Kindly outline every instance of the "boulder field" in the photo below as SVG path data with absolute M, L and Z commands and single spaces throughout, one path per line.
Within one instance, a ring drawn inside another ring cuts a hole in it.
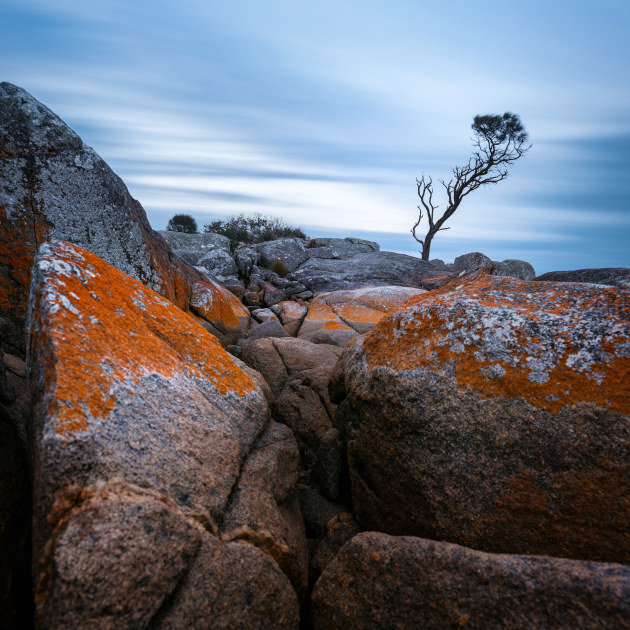
M 497 262 L 475 251 L 447 264 L 381 251 L 377 243 L 356 238 L 288 239 L 235 246 L 220 234 L 153 233 L 143 210 L 105 163 L 52 112 L 19 87 L 0 84 L 0 469 L 0 627 L 49 629 L 364 628 L 630 628 L 630 483 L 628 457 L 630 430 L 630 295 L 626 269 L 582 270 L 571 276 L 537 277 L 528 262 L 513 260 Z

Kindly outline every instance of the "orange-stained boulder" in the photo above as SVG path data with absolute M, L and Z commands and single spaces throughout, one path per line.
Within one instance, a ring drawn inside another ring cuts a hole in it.
M 510 630 L 588 628 L 614 629 L 627 627 L 630 616 L 630 567 L 617 564 L 596 563 L 547 557 L 484 553 L 453 544 L 411 537 L 396 537 L 374 532 L 364 532 L 351 539 L 327 567 L 315 587 L 313 595 L 314 630 L 375 630 L 385 628 L 409 629 L 416 628 L 439 630 L 461 628 L 476 630 Z
M 630 290 L 564 283 L 527 282 L 509 278 L 496 278 L 477 270 L 464 277 L 451 279 L 441 289 L 417 297 L 347 347 L 333 374 L 330 389 L 334 402 L 344 398 L 335 421 L 346 433 L 353 498 L 360 522 L 365 528 L 450 541 L 489 551 L 550 555 L 621 562 L 630 562 L 630 481 L 628 477 L 628 445 L 630 441 Z
M 29 301 L 29 371 L 35 406 L 31 439 L 34 453 L 34 562 L 36 569 L 36 603 L 41 627 L 162 627 L 162 618 L 178 601 L 205 599 L 213 589 L 237 588 L 209 579 L 213 567 L 206 565 L 202 583 L 191 583 L 183 593 L 180 581 L 194 569 L 197 554 L 210 546 L 214 557 L 228 559 L 244 544 L 260 547 L 258 569 L 269 574 L 234 573 L 243 588 L 263 588 L 252 601 L 280 598 L 256 611 L 245 609 L 245 619 L 255 627 L 264 626 L 259 614 L 297 619 L 297 599 L 281 568 L 302 588 L 305 580 L 304 533 L 298 504 L 286 502 L 297 481 L 298 450 L 293 436 L 271 423 L 260 376 L 225 351 L 214 336 L 163 297 L 86 250 L 62 241 L 44 242 L 35 261 Z M 264 510 L 246 495 L 254 482 L 267 489 Z M 216 611 L 218 627 L 231 627 L 220 609 Z M 233 534 L 241 525 L 249 530 L 246 539 Z M 273 555 L 273 549 L 282 549 L 282 566 Z M 228 568 L 214 567 L 219 574 L 230 577 Z M 283 491 L 277 491 L 275 478 L 283 479 Z M 200 613 L 191 608 L 183 617 Z M 133 606 L 137 594 L 143 605 Z M 240 496 L 238 511 L 232 504 Z M 259 470 L 273 471 L 265 477 Z
M 307 341 L 344 346 L 355 337 L 370 330 L 387 314 L 400 307 L 410 298 L 426 292 L 422 289 L 397 286 L 382 286 L 330 292 L 319 295 L 312 302 L 297 335 Z
M 226 344 L 238 338 L 247 330 L 248 313 L 233 295 L 174 254 L 166 241 L 150 227 L 144 209 L 130 194 L 121 180 L 94 151 L 57 116 L 24 90 L 8 83 L 0 83 L 0 178 L 3 184 L 0 188 L 0 334 L 6 351 L 24 354 L 24 322 L 31 268 L 39 244 L 51 238 L 73 242 L 96 253 L 110 263 L 160 293 L 186 312 L 192 312 L 206 321 L 209 329 Z

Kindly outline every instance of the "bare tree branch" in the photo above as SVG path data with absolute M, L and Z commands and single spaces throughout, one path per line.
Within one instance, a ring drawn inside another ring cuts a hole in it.
M 422 260 L 428 260 L 432 239 L 439 232 L 450 228 L 442 226 L 455 212 L 464 198 L 482 186 L 499 183 L 508 176 L 508 167 L 528 151 L 531 145 L 527 145 L 528 135 L 517 115 L 507 112 L 501 116 L 497 115 L 476 116 L 472 126 L 475 136 L 473 144 L 476 150 L 465 166 L 456 166 L 452 169 L 453 177 L 448 183 L 443 180 L 438 180 L 445 190 L 448 203 L 442 215 L 436 221 L 434 212 L 440 207 L 433 203 L 433 183 L 431 178 L 423 174 L 420 180 L 416 179 L 418 196 L 420 200 L 418 219 L 412 228 L 411 232 L 414 238 L 421 246 Z M 426 214 L 429 229 L 423 239 L 418 238 L 417 230 L 424 216 L 423 209 Z

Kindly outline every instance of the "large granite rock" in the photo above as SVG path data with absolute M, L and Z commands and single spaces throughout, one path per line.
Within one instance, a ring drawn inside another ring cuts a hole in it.
M 314 630 L 362 630 L 388 628 L 410 629 L 417 628 L 441 630 L 446 628 L 495 629 L 531 629 L 606 628 L 611 630 L 628 627 L 630 616 L 630 567 L 617 564 L 586 562 L 541 556 L 504 555 L 484 553 L 456 545 L 409 537 L 394 537 L 374 532 L 365 532 L 357 535 L 343 547 L 337 557 L 330 563 L 317 583 L 313 594 Z
M 567 271 L 555 271 L 546 273 L 536 277 L 535 281 L 575 282 L 590 283 L 614 286 L 625 286 L 630 285 L 630 268 L 595 268 L 593 269 L 583 269 Z
M 332 292 L 318 295 L 312 302 L 298 332 L 298 337 L 308 341 L 344 346 L 355 337 L 369 331 L 387 314 L 399 308 L 410 298 L 426 292 L 426 290 L 399 286 L 384 286 Z
M 492 271 L 493 275 L 516 278 L 527 281 L 535 279 L 535 271 L 532 265 L 528 262 L 516 259 L 507 259 L 500 262 L 494 261 L 494 268 Z
M 205 232 L 192 234 L 165 230 L 158 233 L 169 243 L 175 254 L 190 264 L 196 266 L 198 262 L 205 254 L 218 249 L 230 252 L 230 238 L 219 234 Z
M 396 285 L 410 287 L 420 287 L 424 279 L 443 276 L 443 272 L 439 271 L 428 262 L 415 257 L 392 252 L 376 251 L 372 250 L 334 259 L 310 257 L 286 277 L 292 280 L 299 281 L 315 294 L 326 292 L 367 287 Z
M 232 285 L 239 283 L 237 264 L 229 251 L 221 248 L 217 248 L 206 253 L 197 261 L 197 267 L 203 269 L 209 274 L 224 284 Z
M 38 621 L 41 628 L 144 628 L 195 627 L 195 620 L 206 614 L 216 627 L 264 627 L 272 618 L 281 627 L 296 627 L 298 598 L 281 569 L 303 590 L 304 543 L 298 504 L 289 501 L 297 474 L 297 447 L 292 437 L 270 423 L 262 378 L 223 350 L 216 338 L 157 293 L 109 265 L 89 251 L 65 242 L 45 242 L 35 263 L 29 301 L 29 358 L 31 387 L 35 404 L 32 437 L 34 457 L 34 559 Z M 269 470 L 264 510 L 251 499 L 249 488 L 262 482 L 260 469 Z M 226 601 L 226 592 L 244 593 Z
M 255 245 L 255 249 L 259 252 L 259 260 L 262 265 L 283 277 L 294 270 L 309 257 L 304 239 L 292 238 L 283 238 L 265 242 Z
M 126 187 L 101 158 L 76 135 L 60 118 L 22 89 L 3 82 L 0 86 L 0 178 L 3 184 L 0 190 L 0 334 L 6 351 L 23 355 L 25 350 L 24 327 L 31 268 L 39 244 L 53 238 L 71 241 L 93 251 L 110 263 L 160 293 L 186 312 L 192 312 L 206 321 L 209 329 L 227 343 L 241 337 L 248 321 L 248 313 L 230 293 L 176 256 L 162 237 L 151 229 L 142 206 L 131 197 Z
M 451 541 L 487 551 L 549 555 L 607 561 L 630 562 L 630 537 L 626 526 L 630 517 L 630 483 L 627 473 L 630 432 L 630 290 L 572 284 L 528 282 L 491 276 L 480 270 L 451 280 L 442 289 L 418 296 L 347 347 L 331 378 L 332 402 L 341 402 L 334 423 L 346 433 L 353 500 L 361 526 L 394 534 L 406 534 Z

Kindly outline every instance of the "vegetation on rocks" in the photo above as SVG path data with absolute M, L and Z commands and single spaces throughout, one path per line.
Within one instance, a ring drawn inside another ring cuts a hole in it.
M 175 214 L 169 221 L 167 225 L 167 231 L 181 232 L 195 234 L 198 232 L 198 228 L 196 220 L 191 216 L 187 214 Z
M 257 213 L 247 217 L 244 213 L 221 220 L 216 220 L 204 226 L 204 231 L 224 235 L 230 239 L 232 250 L 239 243 L 254 244 L 284 238 L 308 238 L 301 229 L 287 225 L 282 219 Z

